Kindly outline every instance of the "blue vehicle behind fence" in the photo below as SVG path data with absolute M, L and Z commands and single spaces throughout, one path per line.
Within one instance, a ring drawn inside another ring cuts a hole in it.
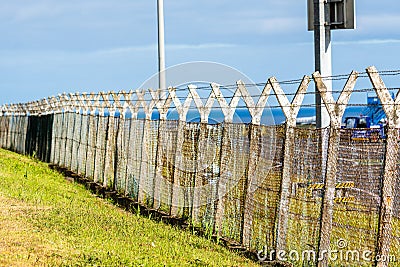
M 354 129 L 351 135 L 351 139 L 355 141 L 365 141 L 376 142 L 385 140 L 386 138 L 385 128 L 386 124 L 386 116 L 382 106 L 381 102 L 377 96 L 367 96 L 367 106 L 361 113 L 360 117 L 346 117 L 342 126 L 342 128 L 349 129 Z M 394 95 L 391 96 L 394 98 Z
M 384 123 L 380 123 L 376 125 L 372 125 L 372 118 L 367 116 L 361 116 L 359 117 L 346 117 L 342 128 L 349 129 L 353 129 L 351 136 L 351 140 L 358 141 L 365 141 L 376 142 L 386 140 L 385 127 Z
M 386 121 L 385 113 L 382 107 L 382 105 L 377 96 L 367 96 L 367 106 L 361 113 L 360 117 L 351 116 L 353 117 L 346 117 L 342 126 L 342 128 L 349 129 L 354 129 L 351 135 L 351 139 L 357 141 L 366 141 L 375 142 L 382 141 L 386 139 L 386 135 L 385 131 Z

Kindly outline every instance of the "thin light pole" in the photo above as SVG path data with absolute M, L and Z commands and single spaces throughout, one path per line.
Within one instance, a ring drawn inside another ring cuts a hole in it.
M 159 70 L 159 88 L 162 89 L 166 89 L 166 84 L 165 63 L 165 48 L 164 27 L 164 7 L 163 0 L 157 0 L 158 22 L 158 48 Z
M 332 90 L 332 80 L 328 78 L 332 76 L 332 67 L 331 44 L 331 28 L 329 24 L 329 18 L 330 14 L 329 9 L 329 4 L 325 4 L 326 0 L 314 0 L 314 35 L 315 57 L 315 71 L 319 71 L 322 77 L 328 77 L 324 82 L 328 90 Z M 315 100 L 316 106 L 316 127 L 320 128 L 329 126 L 330 122 L 329 115 L 324 105 L 321 100 L 321 96 L 316 88 Z

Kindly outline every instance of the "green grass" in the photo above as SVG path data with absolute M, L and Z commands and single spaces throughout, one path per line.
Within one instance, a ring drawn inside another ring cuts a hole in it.
M 80 185 L 68 182 L 59 174 L 49 169 L 46 164 L 0 149 L 0 234 L 3 238 L 0 242 L 0 266 L 7 266 L 195 266 L 258 266 L 258 265 L 206 239 L 161 223 L 156 222 L 138 215 L 125 212 L 106 201 L 93 196 Z

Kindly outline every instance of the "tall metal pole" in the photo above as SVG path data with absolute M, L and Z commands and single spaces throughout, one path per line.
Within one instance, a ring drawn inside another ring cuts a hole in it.
M 332 81 L 330 78 L 332 75 L 331 42 L 330 12 L 328 0 L 314 0 L 314 34 L 315 56 L 315 71 L 319 71 L 322 77 L 328 91 L 332 91 Z M 330 117 L 324 104 L 321 100 L 321 96 L 319 93 L 317 88 L 315 88 L 316 114 L 316 128 L 322 128 L 330 125 Z M 325 222 L 321 222 L 321 227 L 318 248 L 318 257 L 320 257 L 323 250 L 330 247 L 330 234 L 325 232 L 322 226 Z M 326 165 L 328 158 L 327 136 L 324 133 L 321 140 L 322 155 L 322 171 L 321 175 L 324 181 L 326 177 Z M 318 267 L 327 267 L 329 263 L 329 260 L 325 255 L 322 260 L 318 262 Z M 326 187 L 328 186 L 325 180 Z
M 315 56 L 315 71 L 319 71 L 322 77 L 332 77 L 331 43 L 331 29 L 329 23 L 329 17 L 330 13 L 329 9 L 329 5 L 326 0 L 314 0 L 314 34 Z M 316 128 L 326 127 L 330 125 L 330 120 L 329 115 L 324 105 L 321 101 L 321 97 L 316 89 Z M 328 90 L 332 90 L 332 82 L 329 78 L 323 80 Z
M 158 20 L 158 48 L 159 70 L 159 88 L 162 89 L 166 89 L 166 84 L 165 63 L 165 49 L 164 28 L 164 7 L 163 0 L 157 0 Z

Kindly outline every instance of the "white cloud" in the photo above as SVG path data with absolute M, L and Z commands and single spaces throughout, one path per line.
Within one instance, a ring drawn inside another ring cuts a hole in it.
M 176 44 L 166 45 L 167 50 L 168 49 L 175 50 L 194 49 L 211 49 L 230 48 L 238 46 L 234 44 L 218 43 L 204 43 L 202 44 Z
M 147 51 L 157 51 L 157 44 L 150 44 L 152 45 L 136 46 L 118 47 L 102 50 L 95 51 L 93 54 L 98 55 L 111 55 L 120 54 L 133 53 Z M 237 46 L 233 44 L 215 43 L 204 43 L 202 44 L 174 44 L 166 45 L 166 50 L 194 50 L 205 49 L 203 50 L 212 49 L 216 49 L 236 47 Z

